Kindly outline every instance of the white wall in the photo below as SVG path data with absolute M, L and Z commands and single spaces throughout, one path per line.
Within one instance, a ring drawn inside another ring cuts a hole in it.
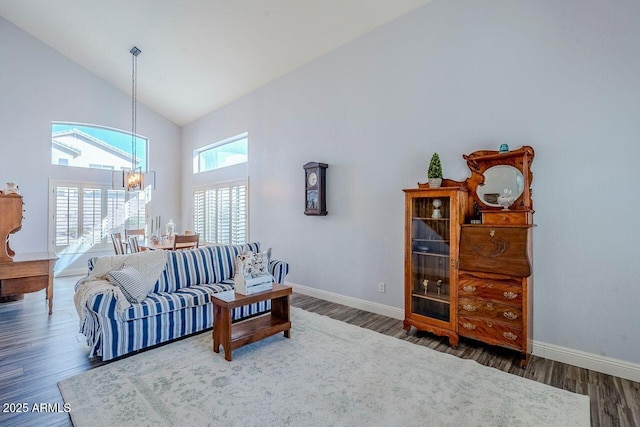
M 18 253 L 47 251 L 48 224 L 49 178 L 104 183 L 111 183 L 110 172 L 51 165 L 51 121 L 67 121 L 101 125 L 126 130 L 131 126 L 131 97 L 107 83 L 0 17 L 0 188 L 8 181 L 16 182 L 20 187 L 26 210 L 22 230 L 10 237 L 11 247 Z M 150 139 L 149 167 L 157 172 L 157 187 L 148 206 L 148 216 L 162 215 L 164 222 L 171 216 L 179 222 L 181 193 L 179 159 L 180 153 L 180 128 L 139 103 L 137 125 L 138 132 Z M 69 265 L 71 258 L 61 259 L 56 266 L 57 272 L 64 267 L 87 269 L 84 256 Z M 154 71 L 144 68 L 144 60 L 141 56 L 138 63 L 139 79 L 144 79 L 144 74 Z M 123 54 L 123 63 L 130 64 L 129 54 Z
M 445 177 L 461 180 L 469 176 L 462 155 L 480 149 L 497 149 L 502 142 L 514 148 L 530 144 L 537 152 L 533 163 L 535 220 L 534 241 L 534 340 L 636 363 L 640 362 L 640 312 L 636 305 L 640 272 L 640 221 L 635 220 L 640 204 L 635 183 L 640 155 L 640 3 L 632 0 L 567 0 L 509 1 L 437 0 L 338 49 L 231 104 L 183 128 L 183 168 L 190 162 L 192 149 L 246 130 L 250 134 L 251 238 L 273 247 L 275 257 L 291 262 L 290 282 L 398 308 L 403 307 L 403 188 L 415 187 L 417 181 L 425 182 L 428 160 L 435 150 L 442 158 Z M 309 161 L 328 162 L 328 217 L 304 217 L 304 177 L 302 165 Z M 192 175 L 183 173 L 183 216 L 189 219 Z M 387 293 L 376 292 L 379 281 L 387 282 Z

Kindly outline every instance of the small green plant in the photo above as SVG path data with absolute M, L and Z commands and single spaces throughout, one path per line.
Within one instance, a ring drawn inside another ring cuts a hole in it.
M 428 170 L 428 178 L 443 178 L 441 162 L 438 154 L 434 153 L 431 158 Z

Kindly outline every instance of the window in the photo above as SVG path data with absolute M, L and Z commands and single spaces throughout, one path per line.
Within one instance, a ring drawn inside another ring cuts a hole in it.
M 248 134 L 244 133 L 236 136 L 193 151 L 193 173 L 203 172 L 248 162 Z
M 246 180 L 230 183 L 217 185 L 195 190 L 193 194 L 194 231 L 200 234 L 200 238 L 202 242 L 213 244 L 243 244 L 247 242 L 248 232 L 248 206 L 247 184 Z
M 146 192 L 127 192 L 123 190 L 114 190 L 107 186 L 87 183 L 75 183 L 53 182 L 52 213 L 53 211 L 52 249 L 57 252 L 75 253 L 91 250 L 106 250 L 111 248 L 110 233 L 115 232 L 124 233 L 124 229 L 144 228 L 146 215 L 145 211 L 146 199 Z
M 131 169 L 134 154 L 132 150 L 132 138 L 129 132 L 98 126 L 82 124 L 52 122 L 51 127 L 51 163 L 55 165 L 88 168 L 114 170 Z M 147 157 L 148 139 L 136 135 L 135 144 L 135 158 L 136 168 L 141 168 L 143 172 L 147 172 Z

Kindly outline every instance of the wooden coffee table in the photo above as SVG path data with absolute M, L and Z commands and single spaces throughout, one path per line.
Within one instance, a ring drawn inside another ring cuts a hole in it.
M 219 354 L 219 346 L 223 345 L 226 361 L 232 361 L 232 350 L 283 331 L 286 338 L 290 338 L 291 323 L 290 318 L 290 296 L 293 292 L 291 287 L 275 283 L 271 290 L 245 295 L 239 294 L 234 291 L 228 291 L 215 294 L 210 297 L 213 304 L 214 323 L 213 334 L 213 351 Z M 271 312 L 232 324 L 232 309 L 267 300 L 271 300 Z

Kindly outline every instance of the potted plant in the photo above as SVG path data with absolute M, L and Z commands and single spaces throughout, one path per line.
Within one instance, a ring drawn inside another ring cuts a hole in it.
M 442 168 L 440 159 L 438 154 L 434 153 L 431 158 L 428 170 L 428 180 L 430 188 L 437 188 L 441 186 L 442 180 Z

